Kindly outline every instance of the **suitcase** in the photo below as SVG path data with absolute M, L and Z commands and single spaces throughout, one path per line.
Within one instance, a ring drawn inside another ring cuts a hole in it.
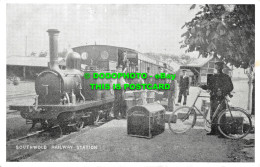
M 143 105 L 139 106 L 135 106 L 131 108 L 128 110 L 127 123 L 127 131 L 128 135 L 132 136 L 148 138 L 152 138 L 152 137 L 161 133 L 164 132 L 165 128 L 165 110 L 163 106 L 159 104 L 155 103 L 150 103 Z
M 126 91 L 125 94 L 125 98 L 134 98 L 134 92 L 132 91 Z
M 147 103 L 154 103 L 154 100 L 156 99 L 152 98 L 148 97 L 147 99 L 146 97 Z
M 155 92 L 155 101 L 162 101 L 164 92 Z
M 144 91 L 133 91 L 133 92 L 135 99 L 143 98 L 142 97 L 142 92 Z

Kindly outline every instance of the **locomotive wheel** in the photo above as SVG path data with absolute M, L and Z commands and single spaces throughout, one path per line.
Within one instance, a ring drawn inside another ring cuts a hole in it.
M 84 128 L 85 122 L 84 123 L 83 119 L 79 119 L 81 120 L 78 120 L 75 127 L 76 131 L 79 131 Z
M 47 120 L 41 120 L 41 129 L 45 129 L 43 130 L 49 129 L 53 127 L 53 123 L 51 123 Z
M 51 128 L 50 131 L 50 136 L 59 138 L 62 137 L 63 133 L 61 127 L 59 126 L 56 127 L 55 125 L 55 128 Z
M 61 130 L 61 134 L 64 135 L 68 134 L 69 132 L 69 126 L 68 128 L 67 124 L 59 124 L 59 126 Z

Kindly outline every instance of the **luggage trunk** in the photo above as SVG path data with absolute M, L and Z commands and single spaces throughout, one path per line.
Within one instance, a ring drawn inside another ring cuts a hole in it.
M 165 110 L 163 106 L 159 104 L 155 103 L 150 103 L 145 105 L 135 106 L 133 107 L 128 110 L 127 125 L 127 131 L 128 135 L 132 136 L 150 138 L 161 133 L 165 130 Z

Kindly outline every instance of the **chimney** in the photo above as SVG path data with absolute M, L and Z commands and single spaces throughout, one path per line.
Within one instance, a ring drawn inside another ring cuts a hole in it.
M 59 70 L 58 61 L 58 35 L 60 31 L 59 31 L 56 29 L 48 29 L 47 31 L 49 35 L 49 44 L 50 60 L 50 69 L 55 70 Z

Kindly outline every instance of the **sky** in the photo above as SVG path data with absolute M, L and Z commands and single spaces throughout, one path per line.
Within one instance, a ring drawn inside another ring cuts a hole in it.
M 185 49 L 180 49 L 181 34 L 185 33 L 185 29 L 181 29 L 185 22 L 190 21 L 198 11 L 198 7 L 193 10 L 189 10 L 191 5 L 172 5 L 174 4 L 162 5 L 158 4 L 152 5 L 137 5 L 133 4 L 129 5 L 100 5 L 94 4 L 90 5 L 66 4 L 53 5 L 33 4 L 7 4 L 6 12 L 7 32 L 7 56 L 16 55 L 25 55 L 26 38 L 27 36 L 27 54 L 33 52 L 48 51 L 48 37 L 47 30 L 53 28 L 60 30 L 59 41 L 59 52 L 66 48 L 85 45 L 98 44 L 118 46 L 130 48 L 144 53 L 149 52 L 173 54 L 180 55 L 185 53 Z M 199 53 L 193 53 L 196 57 Z

